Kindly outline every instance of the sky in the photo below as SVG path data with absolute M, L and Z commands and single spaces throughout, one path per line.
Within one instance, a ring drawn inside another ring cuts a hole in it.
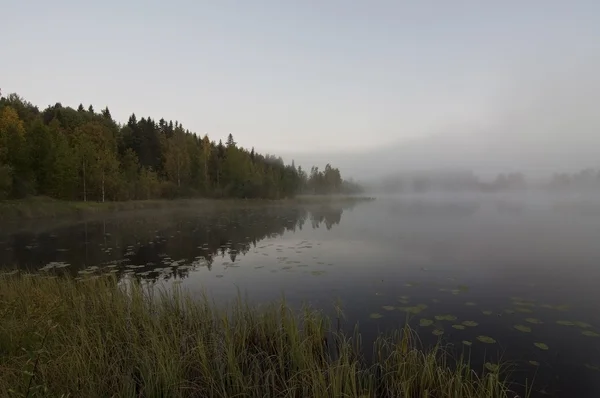
M 115 1 L 4 1 L 0 15 L 0 55 L 0 87 L 5 95 L 14 91 L 41 108 L 57 102 L 71 106 L 93 104 L 97 111 L 107 105 L 116 121 L 125 122 L 130 114 L 181 121 L 184 127 L 217 140 L 231 133 L 240 145 L 290 158 L 314 160 L 338 159 L 361 174 L 353 159 L 356 155 L 375 163 L 383 151 L 433 140 L 443 147 L 450 136 L 467 132 L 466 147 L 487 134 L 502 137 L 506 130 L 527 131 L 544 116 L 539 132 L 556 125 L 548 114 L 566 113 L 565 107 L 581 111 L 580 104 L 591 104 L 600 63 L 600 1 L 424 1 L 308 1 L 200 1 Z M 598 121 L 595 112 L 588 105 L 587 126 Z M 555 133 L 557 145 L 570 134 L 562 130 Z M 556 103 L 557 92 L 568 97 Z M 514 142 L 507 140 L 505 147 L 515 149 Z

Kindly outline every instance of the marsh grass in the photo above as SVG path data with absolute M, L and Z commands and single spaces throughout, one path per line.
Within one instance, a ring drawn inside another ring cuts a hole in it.
M 242 298 L 223 309 L 206 299 L 193 300 L 179 288 L 169 290 L 149 288 L 136 282 L 118 282 L 112 275 L 79 280 L 18 274 L 0 277 L 0 396 L 105 397 L 477 397 L 514 397 L 497 372 L 474 373 L 465 357 L 454 361 L 439 345 L 428 351 L 419 349 L 418 336 L 407 327 L 377 340 L 373 346 L 373 360 L 368 364 L 359 353 L 364 352 L 358 331 L 349 336 L 339 333 L 327 317 L 309 307 L 295 312 L 282 301 L 263 307 L 250 307 Z

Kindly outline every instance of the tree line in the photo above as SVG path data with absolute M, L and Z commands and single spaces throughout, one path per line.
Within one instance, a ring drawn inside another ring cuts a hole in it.
M 0 198 L 20 198 L 30 195 L 42 195 L 64 200 L 103 201 L 182 197 L 285 198 L 301 193 L 326 194 L 360 192 L 361 187 L 351 181 L 343 180 L 339 170 L 327 164 L 323 170 L 313 166 L 309 172 L 293 164 L 286 165 L 280 157 L 260 154 L 238 146 L 230 133 L 225 143 L 192 133 L 177 121 L 131 116 L 125 124 L 116 123 L 107 106 L 97 113 L 91 104 L 87 109 L 82 104 L 76 109 L 57 103 L 42 110 L 13 93 L 5 97 L 0 95 Z

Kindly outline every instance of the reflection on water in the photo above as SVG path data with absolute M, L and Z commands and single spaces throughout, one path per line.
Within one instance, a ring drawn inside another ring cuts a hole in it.
M 232 267 L 240 255 L 245 256 L 252 250 L 259 250 L 265 247 L 257 244 L 262 240 L 280 237 L 287 232 L 293 233 L 306 228 L 317 229 L 323 227 L 329 230 L 340 222 L 343 210 L 352 208 L 353 204 L 335 206 L 328 205 L 301 207 L 236 208 L 210 213 L 184 211 L 155 214 L 147 213 L 142 217 L 132 216 L 80 223 L 39 233 L 23 232 L 0 236 L 1 265 L 36 271 L 48 271 L 60 269 L 75 275 L 87 274 L 105 267 L 113 268 L 116 274 L 135 274 L 149 280 L 155 279 L 184 278 L 197 267 L 205 267 L 210 271 L 216 259 L 229 259 L 219 263 L 226 268 Z
M 536 395 L 585 397 L 600 395 L 600 315 L 598 311 L 600 271 L 600 211 L 594 202 L 525 197 L 455 198 L 420 198 L 407 199 L 387 198 L 353 205 L 269 206 L 225 209 L 211 212 L 176 211 L 165 213 L 140 212 L 131 216 L 45 229 L 41 232 L 4 233 L 0 238 L 1 261 L 6 265 L 48 272 L 67 272 L 77 277 L 103 271 L 165 284 L 180 283 L 194 295 L 206 291 L 218 301 L 232 300 L 240 291 L 255 302 L 279 298 L 283 293 L 290 303 L 307 302 L 332 314 L 334 300 L 341 299 L 348 327 L 359 321 L 364 343 L 408 321 L 417 330 L 424 345 L 435 344 L 440 338 L 452 353 L 470 355 L 476 368 L 493 367 L 500 360 L 509 362 L 512 380 L 523 383 L 534 378 Z

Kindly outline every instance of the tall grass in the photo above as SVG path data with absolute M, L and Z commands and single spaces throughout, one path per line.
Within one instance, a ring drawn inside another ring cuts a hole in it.
M 465 361 L 453 361 L 438 347 L 425 351 L 418 349 L 415 335 L 407 327 L 386 338 L 380 338 L 373 347 L 374 363 L 369 365 L 361 356 L 360 334 L 345 336 L 331 329 L 330 320 L 317 311 L 309 309 L 294 312 L 283 302 L 252 309 L 241 299 L 225 309 L 219 308 L 207 299 L 193 300 L 182 291 L 151 290 L 135 282 L 124 284 L 109 276 L 82 280 L 16 274 L 0 277 L 0 396 L 105 397 L 504 397 L 514 396 L 495 372 L 478 376 Z

